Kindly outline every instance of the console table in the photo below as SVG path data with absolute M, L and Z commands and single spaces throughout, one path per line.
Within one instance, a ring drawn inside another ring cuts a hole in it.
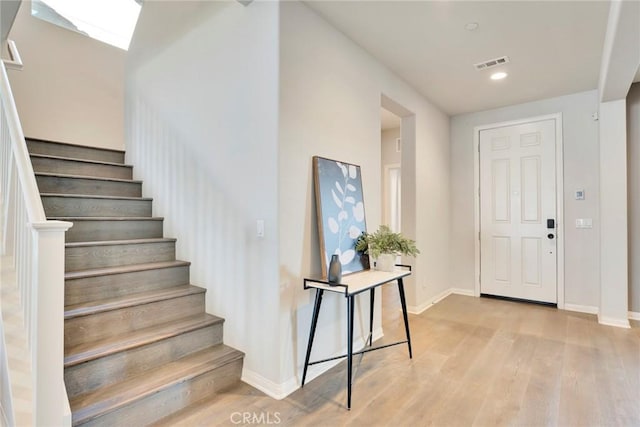
M 366 270 L 344 276 L 341 284 L 331 284 L 324 279 L 304 278 L 304 289 L 316 289 L 315 299 L 302 379 L 302 387 L 304 387 L 308 366 L 347 357 L 347 409 L 351 409 L 352 377 L 352 356 L 405 343 L 407 343 L 410 358 L 412 358 L 411 342 L 403 280 L 403 278 L 411 274 L 411 266 L 397 265 L 393 272 L 387 272 L 375 270 Z M 342 355 L 312 362 L 309 361 L 316 330 L 317 322 L 323 296 L 325 291 L 343 294 L 347 302 L 347 354 Z M 380 346 L 372 347 L 373 333 L 373 312 L 375 297 L 375 288 L 390 282 L 397 282 L 404 321 L 406 336 L 406 340 Z M 368 347 L 358 352 L 353 353 L 353 337 L 355 296 L 370 290 L 370 309 L 369 336 L 367 337 Z

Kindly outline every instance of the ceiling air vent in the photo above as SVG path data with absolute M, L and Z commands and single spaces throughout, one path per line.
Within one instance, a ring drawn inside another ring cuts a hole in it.
M 505 56 L 493 59 L 479 63 L 474 64 L 474 67 L 478 70 L 482 70 L 486 69 L 505 64 L 509 62 L 509 58 L 506 56 Z

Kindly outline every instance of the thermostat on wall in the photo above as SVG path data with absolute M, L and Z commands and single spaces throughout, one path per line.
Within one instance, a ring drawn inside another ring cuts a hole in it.
M 584 200 L 585 198 L 585 193 L 583 189 L 580 189 L 575 191 L 575 199 L 578 200 Z

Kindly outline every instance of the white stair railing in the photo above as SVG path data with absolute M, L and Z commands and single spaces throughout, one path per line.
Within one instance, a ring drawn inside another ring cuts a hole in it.
M 3 279 L 2 287 L 14 285 L 19 292 L 31 370 L 32 405 L 30 409 L 32 425 L 70 425 L 69 405 L 64 385 L 63 373 L 64 329 L 64 253 L 65 232 L 73 223 L 58 221 L 47 221 L 39 193 L 4 63 L 0 61 L 0 227 Z M 15 397 L 6 389 L 5 382 L 9 382 L 12 374 L 6 353 L 11 351 L 11 345 L 3 345 L 0 355 L 0 404 L 4 418 L 1 422 L 14 423 L 14 407 Z M 6 283 L 8 277 L 15 277 L 15 283 Z M 4 332 L 0 343 L 5 344 Z M 7 270 L 12 270 L 12 274 L 4 274 Z

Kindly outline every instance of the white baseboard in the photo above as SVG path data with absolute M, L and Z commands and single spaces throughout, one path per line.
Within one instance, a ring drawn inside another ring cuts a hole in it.
M 573 304 L 565 303 L 564 308 L 564 310 L 570 311 L 597 315 L 599 312 L 599 308 L 594 306 L 588 306 Z
M 374 342 L 383 337 L 384 335 L 382 327 L 380 327 L 373 330 L 373 340 Z
M 415 306 L 408 305 L 407 308 L 408 313 L 418 315 L 422 313 L 433 306 L 452 294 L 462 295 L 467 296 L 475 296 L 473 290 L 466 289 L 460 288 L 450 288 L 445 290 L 424 302 L 421 305 Z
M 300 388 L 301 378 L 301 372 L 282 383 L 276 383 L 249 369 L 243 368 L 241 380 L 246 383 L 258 389 L 274 399 L 281 400 Z M 344 359 L 336 359 L 336 360 L 316 365 L 310 366 L 307 371 L 307 376 L 304 382 L 307 384 L 317 377 L 330 369 L 340 363 Z M 376 341 L 384 336 L 383 329 L 379 327 L 373 330 L 373 341 Z M 358 351 L 364 348 L 364 341 L 363 343 L 353 350 Z M 365 340 L 363 336 L 359 341 Z
M 298 388 L 297 383 L 295 378 L 292 378 L 293 381 L 287 381 L 283 383 L 277 383 L 270 380 L 253 371 L 250 370 L 245 367 L 243 370 L 241 379 L 242 381 L 263 392 L 273 398 L 279 400 L 283 399 Z
M 599 313 L 598 318 L 598 323 L 602 324 L 603 325 L 611 326 L 623 328 L 629 328 L 631 327 L 629 322 L 628 319 L 610 318 L 612 317 L 601 316 Z
M 598 322 L 604 325 L 620 327 L 626 328 L 630 327 L 628 321 L 606 317 L 599 316 L 599 308 L 595 306 L 586 306 L 566 303 L 564 309 L 568 311 L 572 311 L 577 312 L 598 315 Z M 640 320 L 640 312 L 636 312 L 628 311 L 628 319 L 635 320 Z
M 459 295 L 475 297 L 475 293 L 474 290 L 469 289 L 457 288 L 451 288 L 451 294 L 455 294 Z
M 407 307 L 407 312 L 411 314 L 418 315 L 422 313 L 451 294 L 452 290 L 448 289 L 438 294 L 431 298 L 426 300 L 425 302 L 417 306 L 413 306 L 409 305 Z

